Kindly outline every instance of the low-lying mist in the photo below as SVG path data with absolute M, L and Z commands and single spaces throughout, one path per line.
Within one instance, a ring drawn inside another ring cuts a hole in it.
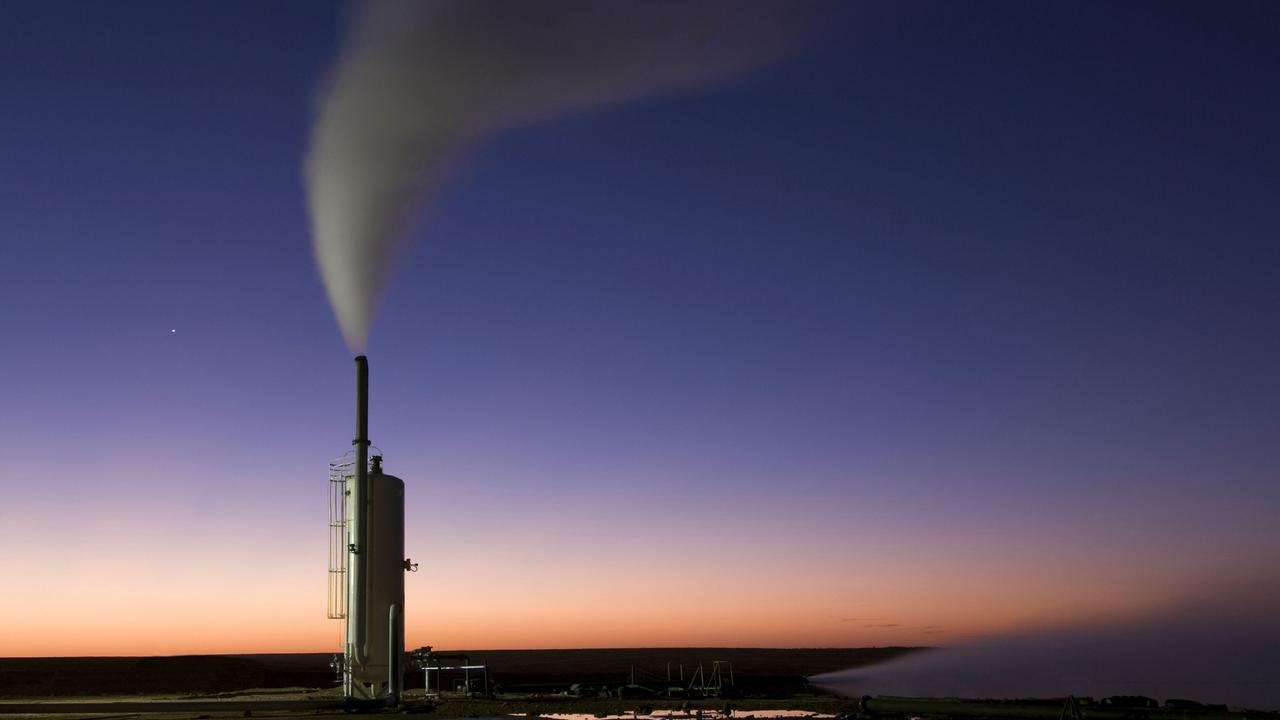
M 988 638 L 957 646 L 914 654 L 876 666 L 816 676 L 811 681 L 845 695 L 887 695 L 917 697 L 1013 698 L 1090 697 L 1099 698 L 1115 695 L 1145 695 L 1161 701 L 1177 698 L 1259 709 L 1280 709 L 1280 582 L 1249 579 L 1204 583 L 1181 601 L 1146 617 Z

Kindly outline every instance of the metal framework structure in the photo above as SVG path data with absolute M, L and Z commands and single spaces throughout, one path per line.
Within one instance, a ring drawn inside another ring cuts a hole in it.
M 327 618 L 340 620 L 346 618 L 347 592 L 346 576 L 348 551 L 347 544 L 347 505 L 348 481 L 354 477 L 355 460 L 352 451 L 329 463 L 329 549 Z
M 734 686 L 734 679 L 732 662 L 725 660 L 714 660 L 712 664 L 712 669 L 709 676 L 704 672 L 703 664 L 699 663 L 697 669 L 692 676 L 688 688 L 690 692 L 696 691 L 704 695 L 716 695 L 723 692 L 724 688 Z
M 328 504 L 329 549 L 327 618 L 342 620 L 347 617 L 347 566 L 348 552 L 347 529 L 348 523 L 346 498 L 349 492 L 349 483 L 355 477 L 355 451 L 350 451 L 329 463 Z M 372 469 L 373 464 L 372 457 L 368 462 L 368 468 Z M 379 453 L 377 447 L 372 448 Z
M 414 652 L 412 656 L 416 667 L 424 671 L 424 696 L 441 696 L 448 692 L 444 688 L 444 672 L 462 672 L 462 690 L 458 692 L 469 697 L 474 694 L 472 687 L 472 670 L 477 673 L 482 684 L 481 695 L 488 698 L 489 692 L 487 662 L 472 663 L 469 656 L 464 653 L 435 653 L 429 645 Z M 431 680 L 431 671 L 436 671 L 437 682 L 433 691 Z

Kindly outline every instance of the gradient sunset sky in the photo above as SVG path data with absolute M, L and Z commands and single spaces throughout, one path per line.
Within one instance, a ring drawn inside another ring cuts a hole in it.
M 992 633 L 1149 612 L 1221 572 L 1275 576 L 1280 502 L 1280 3 L 915 2 L 833 4 L 826 32 L 791 58 L 726 82 L 508 133 L 478 149 L 414 225 L 370 339 L 372 440 L 407 486 L 407 554 L 422 565 L 406 582 L 409 647 L 793 646 L 940 645 Z M 313 261 L 300 174 L 315 89 L 339 45 L 343 6 L 315 1 L 219 2 L 7 2 L 0 6 L 0 411 L 3 656 L 337 651 L 340 622 L 325 620 L 327 462 L 351 447 L 353 371 Z

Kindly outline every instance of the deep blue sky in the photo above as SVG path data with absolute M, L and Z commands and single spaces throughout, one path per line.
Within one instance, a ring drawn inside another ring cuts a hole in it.
M 512 132 L 481 148 L 416 224 L 372 334 L 373 438 L 411 488 L 409 543 L 463 556 L 465 543 L 434 545 L 442 537 L 490 538 L 479 563 L 535 562 L 499 542 L 506 531 L 534 534 L 538 559 L 578 552 L 680 554 L 688 538 L 744 549 L 773 536 L 793 559 L 807 556 L 836 575 L 890 585 L 919 567 L 1014 583 L 1035 562 L 1175 584 L 1211 567 L 1275 556 L 1280 457 L 1280 201 L 1280 7 L 1274 3 L 918 3 L 838 4 L 826 37 L 791 59 L 724 84 Z M 255 512 L 276 512 L 307 563 L 322 557 L 324 462 L 348 448 L 352 370 L 312 261 L 300 176 L 313 90 L 338 47 L 341 7 L 324 2 L 9 2 L 0 5 L 0 321 L 7 337 L 0 381 L 6 527 L 124 511 L 124 496 L 146 495 L 154 512 L 209 528 L 257 524 Z M 111 542 L 110 524 L 95 535 L 63 530 L 50 553 Z M 871 642 L 839 624 L 803 637 L 834 644 Z M 616 522 L 643 518 L 658 537 L 618 539 Z M 833 617 L 847 614 L 840 584 L 819 588 Z M 886 544 L 885 533 L 910 526 L 908 548 Z M 962 614 L 954 622 L 974 630 L 999 625 Z M 456 579 L 441 568 L 423 587 Z

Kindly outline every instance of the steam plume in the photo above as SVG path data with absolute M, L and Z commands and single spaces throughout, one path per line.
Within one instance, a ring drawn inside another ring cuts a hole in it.
M 322 90 L 304 170 L 317 261 L 343 334 L 352 351 L 364 350 L 374 309 L 403 225 L 418 204 L 429 200 L 450 165 L 486 137 L 513 127 L 714 81 L 779 57 L 798 36 L 811 9 L 792 2 L 748 0 L 617 0 L 555 0 L 539 2 L 512 0 L 382 0 L 357 6 L 345 47 Z

